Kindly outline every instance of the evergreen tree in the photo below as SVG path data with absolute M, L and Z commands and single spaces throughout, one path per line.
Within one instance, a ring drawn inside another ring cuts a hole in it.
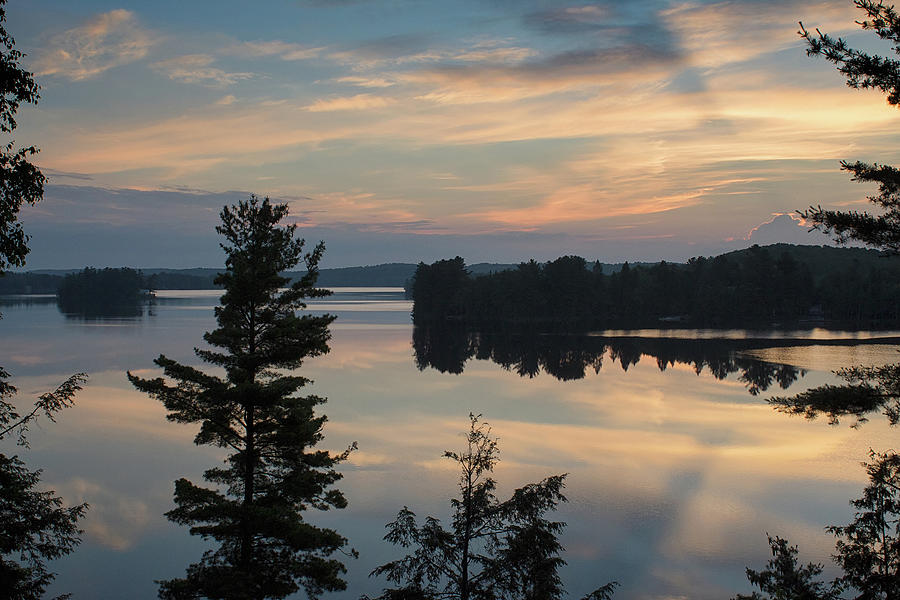
M 758 571 L 746 568 L 747 578 L 753 586 L 758 588 L 763 594 L 754 591 L 751 595 L 738 594 L 733 600 L 837 600 L 840 596 L 841 588 L 838 582 L 827 584 L 817 580 L 823 569 L 822 565 L 813 563 L 800 567 L 797 558 L 798 551 L 796 546 L 790 546 L 784 538 L 768 536 L 772 557 L 768 562 L 765 569 Z
M 0 147 L 0 273 L 11 267 L 24 266 L 24 258 L 28 251 L 27 243 L 28 238 L 17 219 L 18 211 L 23 203 L 34 204 L 42 199 L 45 177 L 29 158 L 39 151 L 33 146 L 17 148 L 14 141 L 10 140 Z M 16 128 L 15 114 L 22 102 L 36 104 L 39 97 L 39 87 L 33 78 L 33 74 L 24 69 L 19 62 L 24 55 L 16 49 L 14 40 L 4 28 L 6 0 L 0 0 L 0 134 L 11 134 Z
M 871 452 L 872 463 L 865 464 L 870 482 L 859 499 L 850 502 L 856 510 L 854 521 L 848 525 L 828 528 L 838 537 L 835 558 L 844 571 L 843 581 L 860 591 L 858 600 L 900 600 L 900 455 L 893 453 L 879 453 Z
M 447 451 L 443 455 L 460 466 L 459 496 L 450 500 L 453 514 L 451 528 L 446 530 L 437 518 L 428 516 L 420 527 L 415 514 L 406 506 L 399 512 L 396 520 L 388 524 L 387 542 L 412 550 L 409 555 L 376 568 L 371 575 L 384 577 L 400 587 L 385 590 L 378 600 L 432 600 L 443 599 L 466 600 L 555 600 L 563 597 L 564 589 L 557 570 L 566 563 L 560 556 L 562 548 L 557 538 L 565 523 L 547 520 L 546 515 L 567 499 L 562 493 L 565 475 L 557 475 L 515 490 L 510 500 L 501 501 L 495 496 L 496 482 L 490 475 L 499 459 L 498 439 L 491 437 L 491 429 L 476 416 L 471 414 L 466 450 L 462 453 Z M 604 600 L 610 597 L 617 583 L 612 582 L 586 596 L 583 600 Z
M 898 420 L 898 391 L 900 387 L 900 364 L 876 368 L 854 367 L 836 371 L 847 383 L 839 386 L 825 385 L 790 398 L 775 398 L 770 401 L 780 410 L 813 418 L 819 414 L 827 414 L 833 424 L 843 415 L 856 415 L 858 423 L 864 421 L 867 413 L 882 409 L 894 425 Z M 900 251 L 900 170 L 884 165 L 842 162 L 842 168 L 851 172 L 854 180 L 879 183 L 879 195 L 870 197 L 871 201 L 883 211 L 877 215 L 864 212 L 829 211 L 812 207 L 800 215 L 810 220 L 815 228 L 834 235 L 839 243 L 854 240 L 891 252 Z M 809 55 L 820 56 L 835 64 L 851 88 L 874 88 L 887 92 L 887 102 L 892 105 L 900 105 L 900 60 L 873 55 L 849 47 L 845 41 L 817 31 L 814 35 L 801 24 L 800 34 L 807 42 Z M 863 29 L 875 32 L 879 38 L 892 42 L 894 52 L 900 56 L 900 17 L 893 7 L 869 0 L 857 0 L 853 3 L 866 14 L 866 19 L 858 22 Z M 846 287 L 857 290 L 860 285 Z
M 14 600 L 37 600 L 43 597 L 46 586 L 55 578 L 47 568 L 46 562 L 68 554 L 79 544 L 81 531 L 76 523 L 86 512 L 87 504 L 65 507 L 62 499 L 53 492 L 39 489 L 41 470 L 31 471 L 16 455 L 8 456 L 0 452 L 0 588 L 3 598 Z M 16 393 L 15 387 L 5 381 L 10 375 L 0 367 L 0 443 L 14 437 L 17 445 L 28 448 L 27 434 L 29 426 L 41 416 L 53 421 L 55 413 L 71 405 L 74 396 L 86 379 L 83 374 L 75 374 L 54 391 L 41 396 L 27 414 L 19 414 L 11 403 L 6 401 Z
M 820 207 L 811 207 L 800 214 L 810 221 L 817 230 L 834 234 L 839 241 L 859 240 L 873 247 L 896 251 L 900 250 L 900 170 L 893 166 L 842 161 L 842 169 L 851 173 L 854 181 L 878 183 L 879 195 L 868 198 L 884 212 L 878 215 L 854 211 L 846 212 L 825 210 Z M 900 105 L 900 59 L 869 54 L 849 47 L 845 40 L 832 37 L 817 30 L 814 34 L 801 25 L 800 35 L 807 41 L 807 53 L 812 56 L 821 56 L 833 63 L 846 78 L 848 87 L 860 89 L 878 89 L 886 93 L 889 105 Z M 858 23 L 864 30 L 873 31 L 879 38 L 891 42 L 894 53 L 900 56 L 900 17 L 893 6 L 870 0 L 857 0 L 853 2 L 867 17 Z
M 40 489 L 40 470 L 30 471 L 18 456 L 0 453 L 0 591 L 5 599 L 26 600 L 42 598 L 46 587 L 55 577 L 47 569 L 46 562 L 70 553 L 80 541 L 77 523 L 87 509 L 87 504 L 66 508 L 54 492 Z M 38 151 L 33 147 L 17 148 L 12 140 L 0 147 L 0 278 L 10 266 L 22 266 L 28 250 L 28 237 L 17 220 L 22 203 L 34 204 L 42 198 L 45 176 L 27 159 Z M 8 382 L 10 374 L 0 366 L 0 443 L 14 437 L 18 446 L 27 447 L 27 428 L 42 415 L 53 421 L 55 413 L 71 405 L 75 393 L 86 379 L 83 373 L 73 375 L 54 391 L 41 396 L 27 414 L 19 414 L 11 401 L 17 389 Z M 5 29 L 5 0 L 0 0 L 0 134 L 11 134 L 16 128 L 15 114 L 22 102 L 35 104 L 39 97 L 39 86 L 19 62 L 24 55 L 15 48 L 15 42 Z
M 324 296 L 330 292 L 315 287 L 323 244 L 304 254 L 304 239 L 294 239 L 296 226 L 280 227 L 288 206 L 253 197 L 223 210 L 217 231 L 225 237 L 226 269 L 215 281 L 226 290 L 215 312 L 218 327 L 203 337 L 213 349 L 195 349 L 198 358 L 225 371 L 223 378 L 161 356 L 155 361 L 166 377 L 145 380 L 129 373 L 129 380 L 139 389 L 164 402 L 169 420 L 201 425 L 194 442 L 231 450 L 224 467 L 210 468 L 203 476 L 213 487 L 202 487 L 182 478 L 175 483 L 175 508 L 166 514 L 171 521 L 191 526 L 190 533 L 217 541 L 218 548 L 207 551 L 199 562 L 190 566 L 185 577 L 161 582 L 161 598 L 211 598 L 244 599 L 283 598 L 303 588 L 309 597 L 345 588 L 343 563 L 332 556 L 343 549 L 348 541 L 334 530 L 317 527 L 304 520 L 304 511 L 346 507 L 347 501 L 332 485 L 342 477 L 334 468 L 350 451 L 335 455 L 323 450 L 311 450 L 322 438 L 326 417 L 313 413 L 324 397 L 294 395 L 311 380 L 295 373 L 305 359 L 327 353 L 333 316 L 297 316 L 306 298 Z M 304 260 L 308 273 L 291 285 L 281 274 Z

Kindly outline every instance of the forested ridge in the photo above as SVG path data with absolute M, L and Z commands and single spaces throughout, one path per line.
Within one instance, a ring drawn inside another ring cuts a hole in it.
M 323 269 L 319 270 L 319 284 L 328 287 L 403 287 L 416 271 L 416 263 L 386 263 L 375 265 L 346 267 Z M 156 290 L 212 289 L 220 289 L 214 282 L 221 268 L 195 268 L 183 269 L 161 268 L 140 269 L 147 280 L 145 287 Z M 0 294 L 55 294 L 65 276 L 79 272 L 75 270 L 55 270 L 37 270 L 17 273 L 11 272 L 0 274 Z M 501 270 L 515 268 L 516 264 L 477 263 L 468 267 L 472 273 L 489 273 Z M 306 275 L 306 271 L 290 271 L 282 274 L 290 280 L 295 281 Z M 610 273 L 620 265 L 603 265 Z
M 699 327 L 743 327 L 826 323 L 850 327 L 889 327 L 900 322 L 897 298 L 900 291 L 900 258 L 869 250 L 780 244 L 767 247 L 758 246 L 714 257 L 696 257 L 683 264 L 662 262 L 652 265 L 633 266 L 626 263 L 617 272 L 606 274 L 598 262 L 593 264 L 578 256 L 565 256 L 546 263 L 526 262 L 514 269 L 474 277 L 460 257 L 419 265 L 408 289 L 414 301 L 414 322 L 420 325 L 439 320 L 458 320 L 482 330 L 528 325 L 551 330 L 576 330 L 629 327 L 656 327 L 663 324 Z

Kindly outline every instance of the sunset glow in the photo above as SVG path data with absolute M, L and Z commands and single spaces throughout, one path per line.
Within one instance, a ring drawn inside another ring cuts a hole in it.
M 170 266 L 216 265 L 211 231 L 223 200 L 255 193 L 285 200 L 308 237 L 328 242 L 327 266 L 428 259 L 461 254 L 471 261 L 544 259 L 575 251 L 591 259 L 680 259 L 732 249 L 736 241 L 823 243 L 794 221 L 771 226 L 774 217 L 814 204 L 845 206 L 863 202 L 868 190 L 850 183 L 837 167 L 840 159 L 891 161 L 896 155 L 892 125 L 898 115 L 878 94 L 848 90 L 830 66 L 805 56 L 797 20 L 855 39 L 854 8 L 847 2 L 545 2 L 301 2 L 270 4 L 262 10 L 227 1 L 214 11 L 202 5 L 159 7 L 138 3 L 40 1 L 9 6 L 9 23 L 43 89 L 40 106 L 23 110 L 18 137 L 43 149 L 38 160 L 51 179 L 43 205 L 22 214 L 34 234 L 31 267 L 67 267 L 52 257 L 67 219 L 65 205 L 80 197 L 76 227 L 65 234 L 79 238 L 79 222 L 92 224 L 93 243 L 80 245 L 79 265 L 105 256 L 96 247 L 114 248 L 131 239 L 126 261 L 138 267 L 157 262 L 147 240 L 159 235 L 195 250 L 192 262 L 162 246 L 154 250 Z

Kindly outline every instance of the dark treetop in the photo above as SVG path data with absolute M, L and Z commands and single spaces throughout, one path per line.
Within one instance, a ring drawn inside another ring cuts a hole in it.
M 165 403 L 170 421 L 200 424 L 195 443 L 221 447 L 229 452 L 225 466 L 208 469 L 203 478 L 213 486 L 204 488 L 182 478 L 175 483 L 175 508 L 166 514 L 171 521 L 191 526 L 191 533 L 215 540 L 219 545 L 189 567 L 185 577 L 161 582 L 161 598 L 211 598 L 246 599 L 283 598 L 302 589 L 313 599 L 325 591 L 344 589 L 343 564 L 331 555 L 343 549 L 347 540 L 333 530 L 313 526 L 303 518 L 307 509 L 345 508 L 345 497 L 331 486 L 342 477 L 333 467 L 349 455 L 311 449 L 323 438 L 324 417 L 313 410 L 326 399 L 313 395 L 295 395 L 309 380 L 295 372 L 306 358 L 327 353 L 331 316 L 297 316 L 307 298 L 329 293 L 315 287 L 318 262 L 324 250 L 322 243 L 304 255 L 304 241 L 294 239 L 295 226 L 279 227 L 288 207 L 253 198 L 222 210 L 219 231 L 225 238 L 226 270 L 216 281 L 226 289 L 215 312 L 219 327 L 203 336 L 211 348 L 194 350 L 201 360 L 225 371 L 220 377 L 160 356 L 155 363 L 164 369 L 165 378 L 143 379 L 128 373 L 134 386 Z M 304 260 L 308 275 L 290 285 L 280 274 Z

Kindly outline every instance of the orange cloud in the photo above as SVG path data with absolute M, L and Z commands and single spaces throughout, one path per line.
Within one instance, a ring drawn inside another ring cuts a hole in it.
M 70 29 L 50 39 L 35 61 L 34 68 L 37 75 L 59 75 L 75 81 L 92 78 L 114 67 L 132 63 L 145 57 L 151 47 L 158 43 L 158 36 L 142 28 L 132 12 L 124 9 L 118 9 L 98 15 L 81 26 Z
M 382 108 L 390 105 L 396 102 L 394 99 L 385 97 L 376 96 L 369 94 L 360 94 L 350 97 L 342 97 L 318 100 L 304 108 L 311 112 L 343 111 L 352 110 L 365 110 L 375 108 Z
M 801 41 L 797 35 L 798 23 L 786 13 L 784 3 L 746 3 L 725 1 L 708 4 L 684 2 L 661 12 L 661 16 L 670 30 L 675 32 L 681 45 L 687 52 L 688 62 L 694 66 L 710 68 L 719 68 L 727 64 L 746 61 L 763 54 L 772 53 L 790 46 L 801 46 Z M 827 31 L 836 32 L 844 30 L 858 18 L 858 12 L 851 3 L 815 2 L 789 3 L 797 19 L 808 15 L 816 20 L 816 25 Z

